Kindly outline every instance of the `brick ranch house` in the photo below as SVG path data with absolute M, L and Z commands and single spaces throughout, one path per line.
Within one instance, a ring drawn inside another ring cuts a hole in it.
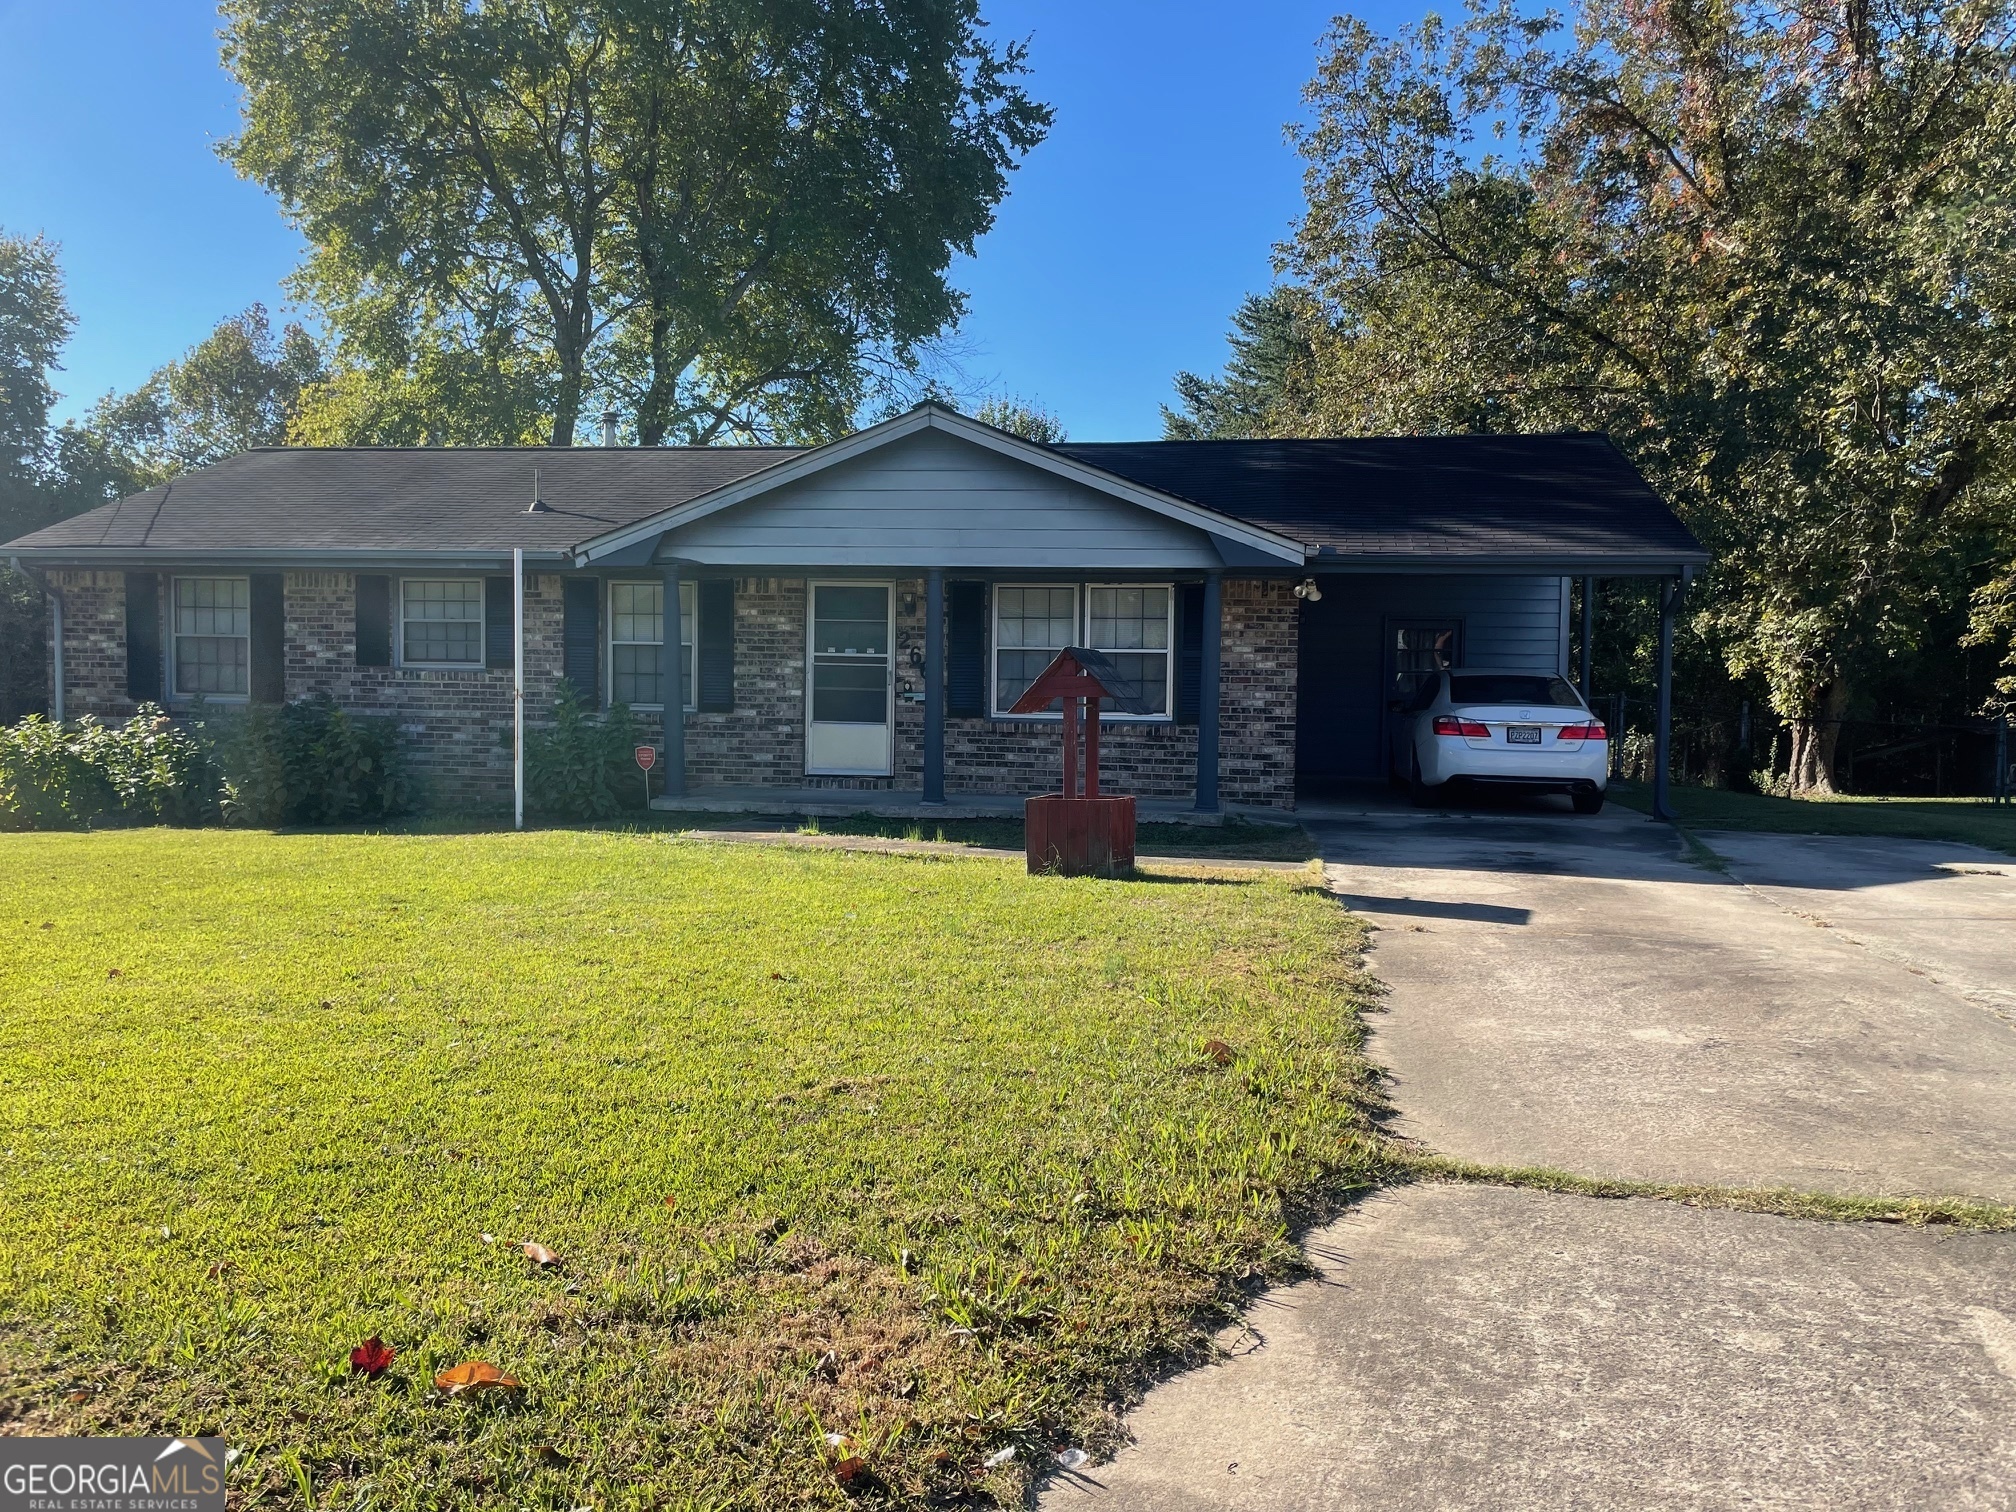
M 483 805 L 508 798 L 514 640 L 513 550 L 524 553 L 523 654 L 530 718 L 542 717 L 564 675 L 599 705 L 625 701 L 661 739 L 663 803 L 748 807 L 858 791 L 843 802 L 952 804 L 1045 791 L 1056 784 L 1056 718 L 1004 712 L 1059 647 L 1080 643 L 1111 654 L 1153 712 L 1109 724 L 1102 759 L 1108 788 L 1211 815 L 1227 807 L 1285 811 L 1322 783 L 1382 778 L 1390 695 L 1413 674 L 1454 662 L 1566 673 L 1572 578 L 1656 576 L 1673 589 L 1707 558 L 1699 544 L 1606 438 L 1586 435 L 1036 445 L 929 404 L 824 447 L 258 449 L 0 547 L 49 586 L 55 713 L 119 717 L 149 699 L 170 707 L 329 695 L 350 711 L 394 718 L 436 802 Z

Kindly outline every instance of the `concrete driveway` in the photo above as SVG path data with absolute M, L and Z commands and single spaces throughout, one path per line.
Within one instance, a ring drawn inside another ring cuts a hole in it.
M 1381 1195 L 1308 1240 L 1321 1279 L 1269 1295 L 1223 1340 L 1224 1362 L 1166 1383 L 1128 1421 L 1136 1442 L 1112 1464 L 1054 1481 L 1042 1500 L 1047 1512 L 1189 1512 L 1193 1509 L 1503 1508 L 2016 1507 L 2016 1236 L 1831 1223 L 1475 1186 L 1428 1185 Z M 1391 990 L 1371 1050 L 1393 1072 L 1399 1129 L 1446 1155 L 1666 1182 L 2016 1198 L 2016 860 L 1956 845 L 1711 834 L 1712 866 L 1690 861 L 1673 832 L 1626 811 L 1584 819 L 1543 807 L 1434 815 L 1376 802 L 1307 816 L 1338 892 L 1378 925 L 1372 965 Z

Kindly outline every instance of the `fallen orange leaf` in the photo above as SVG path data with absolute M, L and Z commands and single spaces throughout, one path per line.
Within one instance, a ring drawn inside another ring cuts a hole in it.
M 843 1486 L 851 1485 L 868 1473 L 866 1460 L 858 1456 L 849 1456 L 838 1461 L 832 1468 L 836 1480 Z
M 549 1248 L 534 1241 L 526 1241 L 522 1247 L 524 1255 L 540 1267 L 557 1267 L 561 1265 L 561 1257 Z
M 452 1396 L 471 1391 L 504 1390 L 518 1390 L 522 1384 L 514 1377 L 503 1372 L 493 1365 L 483 1361 L 468 1361 L 440 1372 L 435 1378 L 435 1386 Z
M 1232 1047 L 1224 1041 L 1214 1038 L 1206 1042 L 1202 1048 L 1205 1055 L 1217 1065 L 1222 1066 L 1230 1065 L 1236 1056 Z

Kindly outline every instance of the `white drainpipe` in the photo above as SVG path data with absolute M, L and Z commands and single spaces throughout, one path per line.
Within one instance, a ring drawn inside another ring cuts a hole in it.
M 524 556 L 522 548 L 514 548 L 512 556 L 514 608 L 513 623 L 514 715 L 513 760 L 514 766 L 514 828 L 522 831 L 524 823 Z

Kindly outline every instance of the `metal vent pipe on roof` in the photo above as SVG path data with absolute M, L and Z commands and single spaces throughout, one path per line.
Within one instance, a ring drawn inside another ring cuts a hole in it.
M 535 468 L 533 472 L 533 484 L 532 499 L 525 512 L 530 513 L 540 513 L 548 511 L 548 507 L 542 498 L 539 469 Z
M 602 431 L 601 444 L 605 447 L 614 447 L 618 445 L 618 433 L 617 429 L 618 413 L 614 406 L 604 410 L 601 415 Z

